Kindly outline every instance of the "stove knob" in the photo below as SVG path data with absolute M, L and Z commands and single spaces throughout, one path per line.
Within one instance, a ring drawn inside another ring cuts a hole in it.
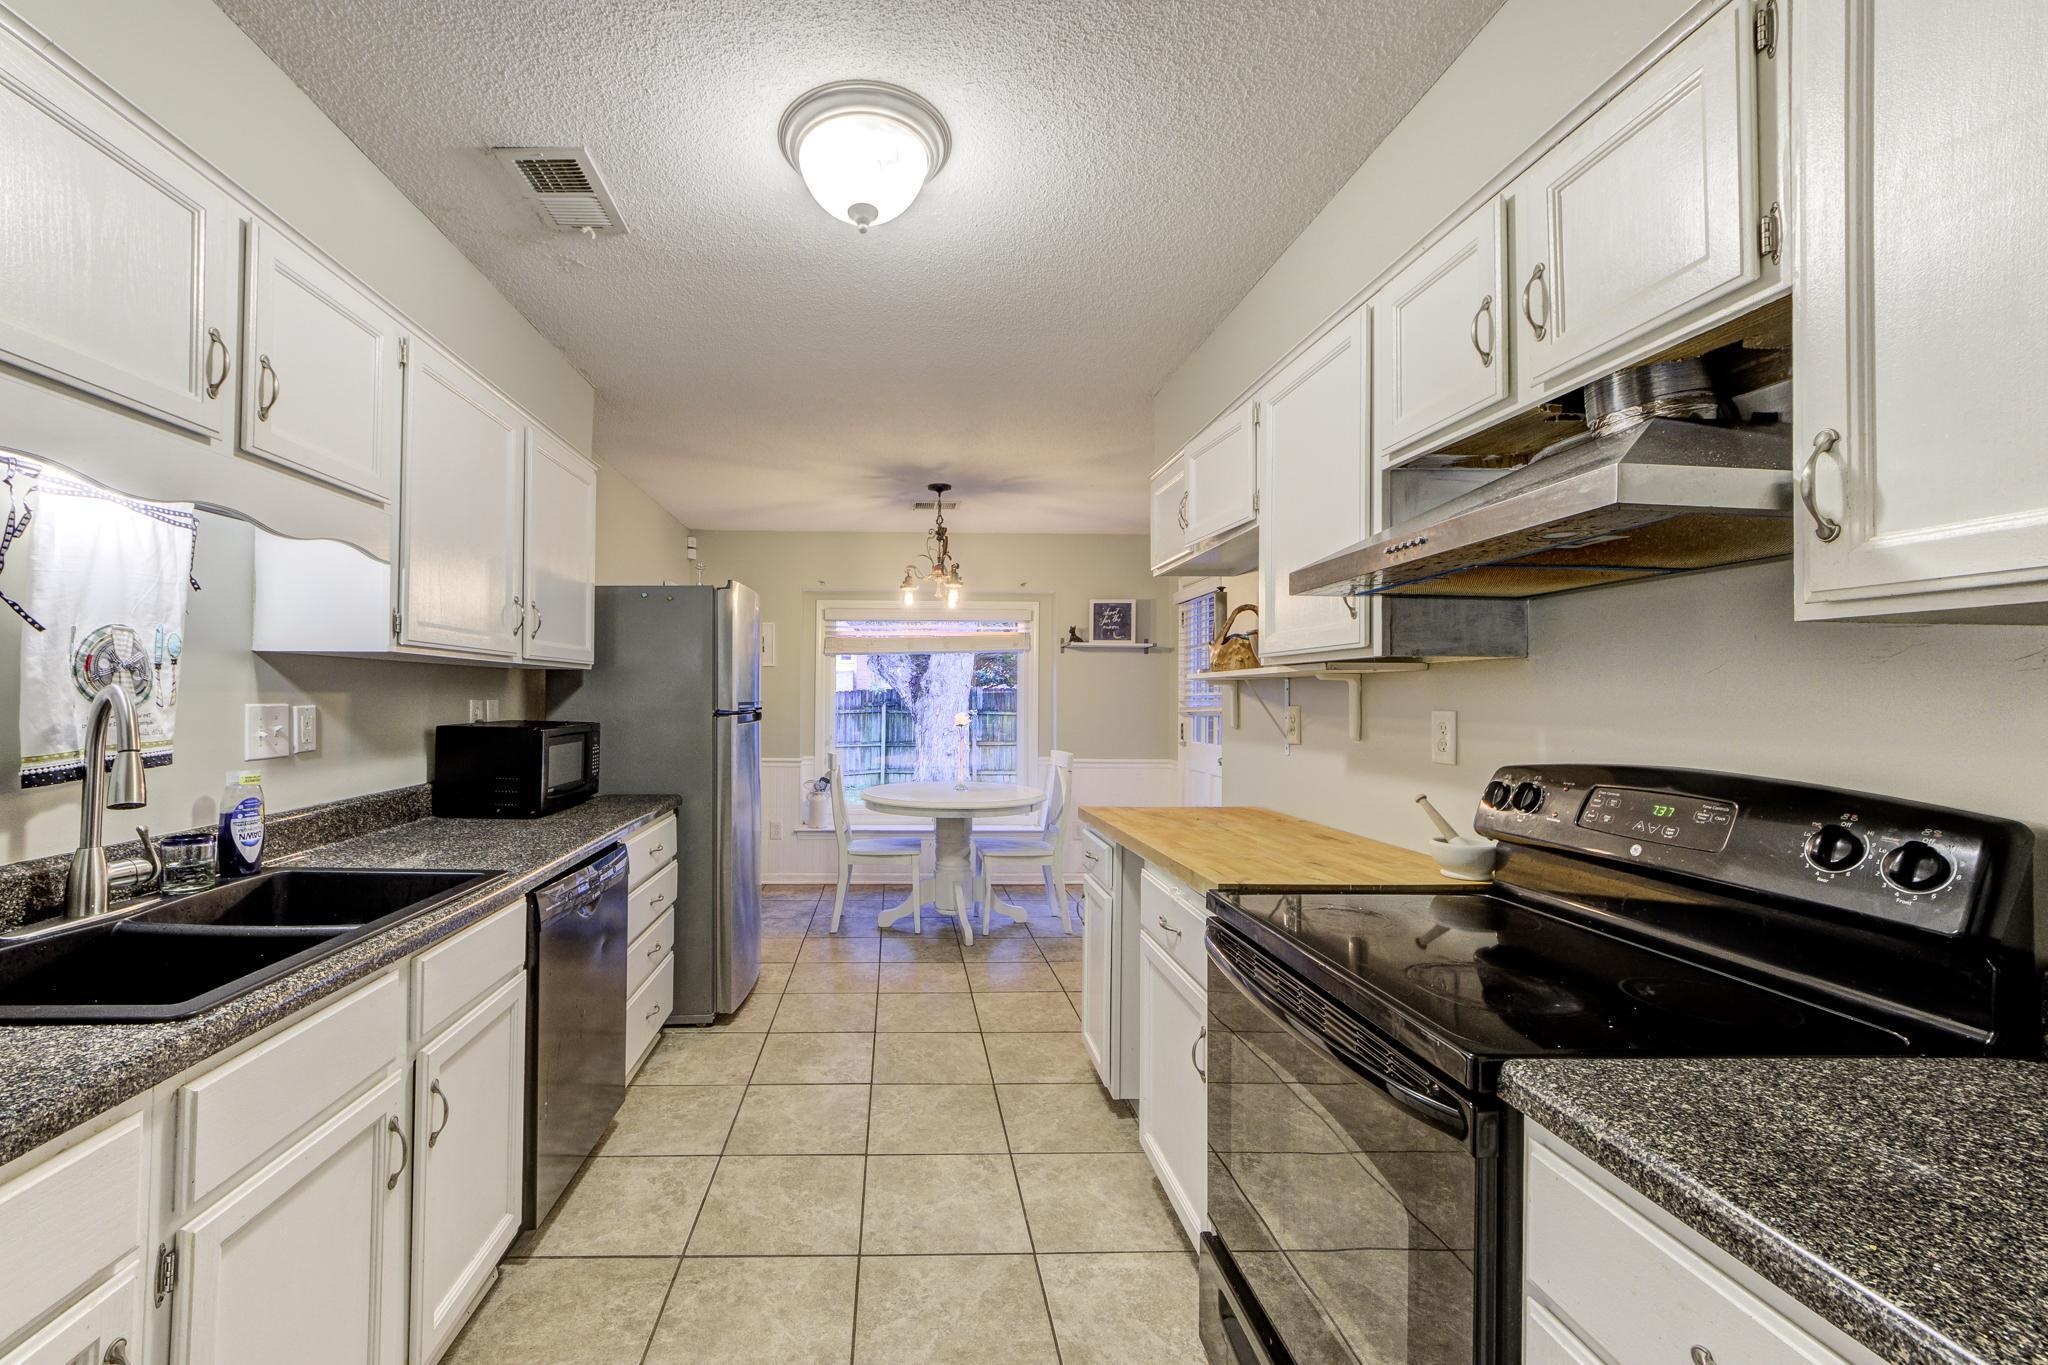
M 1487 785 L 1482 796 L 1482 802 L 1487 808 L 1500 809 L 1506 806 L 1510 799 L 1512 789 L 1508 783 L 1495 779 Z
M 1806 858 L 1814 868 L 1829 872 L 1842 872 L 1862 862 L 1867 850 L 1864 840 L 1848 828 L 1838 824 L 1824 824 L 1808 838 L 1805 848 Z
M 1913 840 L 1901 844 L 1886 854 L 1881 864 L 1883 878 L 1897 889 L 1911 893 L 1924 893 L 1939 889 L 1951 879 L 1954 873 L 1953 865 L 1947 856 L 1924 842 Z
M 1514 809 L 1524 813 L 1533 813 L 1539 809 L 1544 801 L 1544 790 L 1535 783 L 1525 781 L 1514 787 L 1511 800 Z

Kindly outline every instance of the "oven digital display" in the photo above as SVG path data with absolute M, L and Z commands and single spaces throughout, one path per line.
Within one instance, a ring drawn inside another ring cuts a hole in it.
M 1719 853 L 1727 846 L 1738 808 L 1732 803 L 1699 799 L 1668 793 L 1602 787 L 1593 789 L 1578 817 L 1578 826 L 1621 837 Z

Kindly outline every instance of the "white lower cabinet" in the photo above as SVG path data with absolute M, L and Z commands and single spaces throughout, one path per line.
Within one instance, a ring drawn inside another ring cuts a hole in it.
M 1083 878 L 1083 979 L 1081 1021 L 1084 1046 L 1104 1087 L 1116 1092 L 1111 1004 L 1113 962 L 1112 945 L 1114 906 L 1112 894 L 1100 888 L 1093 879 Z
M 409 1359 L 416 1365 L 437 1361 L 495 1275 L 497 1262 L 517 1234 L 521 1218 L 524 1144 L 527 975 L 522 971 L 419 1051 L 413 1069 L 414 1132 L 419 1135 L 412 1165 L 412 1195 Z
M 1533 1122 L 1525 1129 L 1524 1285 L 1525 1365 L 1588 1365 L 1601 1361 L 1715 1361 L 1757 1365 L 1874 1365 L 1878 1358 L 1720 1252 Z
M 1191 1241 L 1200 1239 L 1206 1199 L 1207 1103 L 1206 1088 L 1206 973 L 1203 935 L 1205 918 L 1200 895 L 1149 869 L 1143 874 L 1138 909 L 1141 920 L 1137 937 L 1137 1100 L 1140 1143 Z
M 362 1364 L 403 1361 L 406 1272 L 406 1167 L 413 1158 L 404 1076 L 396 1071 L 181 1230 L 176 1236 L 179 1281 L 171 1359 L 184 1365 Z

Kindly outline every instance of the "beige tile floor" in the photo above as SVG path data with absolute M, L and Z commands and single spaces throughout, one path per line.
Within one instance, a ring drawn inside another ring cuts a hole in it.
M 448 1358 L 452 1365 L 809 1365 L 1037 1365 L 1200 1365 L 1194 1265 L 1186 1241 L 1141 1153 L 1132 1115 L 1099 1088 L 1079 1037 L 1080 937 L 1064 934 L 1040 892 L 1015 891 L 1032 916 L 963 948 L 952 927 L 878 929 L 875 916 L 900 893 L 862 889 L 851 896 L 839 936 L 829 936 L 830 890 L 806 887 L 766 891 L 763 978 L 744 1008 L 712 1028 L 668 1031 L 631 1089 L 610 1133 L 546 1225 L 516 1243 L 501 1278 Z

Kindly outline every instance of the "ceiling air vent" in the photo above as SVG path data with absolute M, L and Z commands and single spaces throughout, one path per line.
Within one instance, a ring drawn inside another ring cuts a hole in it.
M 627 230 L 586 149 L 576 147 L 493 148 L 495 157 L 516 175 L 521 193 L 533 204 L 542 221 L 554 230 L 602 235 L 621 235 Z

